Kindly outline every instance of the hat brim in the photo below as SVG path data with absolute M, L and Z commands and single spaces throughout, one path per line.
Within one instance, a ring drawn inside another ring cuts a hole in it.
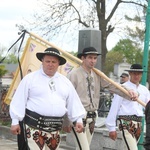
M 102 55 L 98 53 L 88 53 L 82 54 L 84 53 L 80 53 L 76 55 L 78 56 L 76 57 L 81 58 L 83 56 L 93 54 L 98 55 Z
M 54 56 L 58 57 L 60 61 L 59 65 L 64 65 L 66 63 L 66 59 L 62 57 L 52 53 L 36 53 L 36 58 L 37 56 L 38 60 L 42 61 L 43 57 L 46 55 Z
M 133 72 L 143 72 L 143 69 L 128 69 L 130 70 L 126 70 L 124 71 Z
M 120 75 L 122 76 L 119 77 L 128 77 L 126 76 Z

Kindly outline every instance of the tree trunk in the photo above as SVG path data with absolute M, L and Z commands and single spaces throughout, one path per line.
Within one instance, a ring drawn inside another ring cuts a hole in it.
M 101 62 L 101 69 L 104 73 L 105 71 L 105 64 L 107 51 L 106 40 L 106 39 L 102 37 L 101 41 L 102 39 L 102 49 Z
M 102 53 L 101 58 L 101 71 L 105 72 L 105 63 L 107 51 L 106 43 L 107 37 L 107 30 L 106 32 L 107 27 L 107 23 L 105 19 L 105 0 L 98 0 L 96 4 L 97 12 L 99 23 L 99 30 L 101 30 L 101 55 Z

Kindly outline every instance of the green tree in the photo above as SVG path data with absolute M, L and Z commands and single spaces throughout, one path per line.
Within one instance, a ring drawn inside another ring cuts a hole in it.
M 4 65 L 0 65 L 0 78 L 5 75 L 8 71 L 6 70 Z
M 94 28 L 100 30 L 101 30 L 101 34 L 102 40 L 101 38 L 102 48 L 102 57 L 101 61 L 102 71 L 103 69 L 107 52 L 108 52 L 106 43 L 107 41 L 108 36 L 114 31 L 118 23 L 120 23 L 119 19 L 115 22 L 117 14 L 117 11 L 120 5 L 123 4 L 127 6 L 131 4 L 141 7 L 143 7 L 148 2 L 145 0 L 115 0 L 117 1 L 111 0 L 81 0 L 83 1 L 75 0 L 63 0 L 65 1 L 57 0 L 54 1 L 48 0 L 44 1 L 42 1 L 41 7 L 41 11 L 38 11 L 35 15 L 35 19 L 32 23 L 36 29 L 40 30 L 43 34 L 43 36 L 47 36 L 50 39 L 56 37 L 58 38 L 59 33 L 64 39 L 64 35 L 69 32 L 70 33 L 71 33 L 70 39 L 74 34 L 73 30 L 77 31 L 83 28 Z M 119 15 L 121 16 L 120 20 L 122 20 L 123 16 L 124 15 Z M 39 12 L 43 12 L 40 15 Z M 63 33 L 61 32 L 63 29 Z M 125 10 L 128 11 L 128 9 Z M 105 6 L 110 6 L 108 7 Z
M 143 10 L 142 12 L 144 13 L 137 13 L 139 14 L 132 17 L 126 15 L 125 17 L 128 21 L 133 22 L 134 22 L 135 26 L 134 29 L 129 26 L 126 26 L 127 36 L 129 38 L 137 45 L 144 50 L 144 49 L 143 45 L 144 46 L 143 42 L 144 44 L 145 32 L 145 23 L 146 13 L 147 7 L 145 6 L 144 5 Z M 148 65 L 147 80 L 150 86 L 150 77 L 149 79 L 150 73 L 150 65 Z M 150 52 L 149 55 L 149 61 L 148 59 L 149 63 L 147 64 L 150 64 Z M 142 65 L 142 62 L 141 63 Z
M 109 73 L 114 71 L 114 67 L 115 63 L 121 63 L 124 57 L 122 52 L 121 54 L 119 51 L 112 50 L 108 52 L 106 56 L 106 60 L 105 65 L 106 69 L 105 67 L 105 74 L 109 76 Z
M 127 60 L 127 62 L 131 64 L 136 63 L 140 63 L 140 64 L 142 63 L 142 59 L 143 55 L 142 56 L 142 51 L 139 47 L 134 44 L 134 42 L 129 39 L 123 39 L 122 41 L 121 39 L 113 49 L 114 51 L 118 51 L 118 52 L 122 53 Z
M 3 63 L 12 64 L 10 63 L 14 64 L 18 63 L 18 62 L 17 58 L 16 53 L 18 50 L 18 46 L 16 45 L 13 47 L 8 51 L 9 50 L 5 47 L 0 45 L 0 59 L 2 62 L 0 63 Z
M 142 61 L 142 56 L 143 58 L 142 50 L 137 47 L 134 44 L 131 40 L 127 39 L 122 39 L 124 40 L 120 40 L 112 50 L 107 53 L 106 58 L 105 67 L 106 65 L 106 72 L 104 72 L 108 75 L 111 72 L 113 72 L 114 66 L 115 63 L 119 63 L 123 62 L 124 57 L 125 58 L 127 63 L 133 64 L 134 63 L 140 63 L 141 65 Z
M 13 54 L 9 54 L 5 60 L 4 59 L 4 63 L 10 64 L 14 64 L 18 63 L 18 61 L 17 57 Z
M 139 47 L 141 47 L 144 45 L 142 44 L 144 41 L 145 31 L 145 27 L 146 11 L 147 7 L 145 4 L 142 8 L 142 11 L 137 13 L 136 15 L 132 17 L 127 15 L 125 15 L 125 19 L 131 23 L 135 24 L 134 25 L 134 29 L 133 26 L 128 25 L 125 27 L 126 33 L 126 37 L 133 41 L 135 43 L 139 45 Z

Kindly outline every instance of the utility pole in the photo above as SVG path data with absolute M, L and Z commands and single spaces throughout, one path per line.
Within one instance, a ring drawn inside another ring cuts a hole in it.
M 142 85 L 145 85 L 146 86 L 147 77 L 148 67 L 148 63 L 149 51 L 150 35 L 150 0 L 148 0 L 148 4 L 146 18 L 146 26 L 145 30 L 146 28 L 145 36 L 144 47 L 143 60 L 143 64 L 142 62 L 144 73 L 143 71 L 142 80 Z M 138 150 L 143 150 L 144 134 L 144 128 L 145 116 L 142 120 L 142 130 L 140 139 L 138 143 Z

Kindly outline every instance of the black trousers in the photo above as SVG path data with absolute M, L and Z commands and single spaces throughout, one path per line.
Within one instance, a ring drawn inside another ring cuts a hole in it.
M 26 138 L 26 133 L 25 126 L 23 121 L 19 122 L 19 123 L 21 130 L 21 134 L 17 135 L 18 149 L 19 150 L 30 150 L 28 146 L 28 144 Z
M 146 128 L 146 133 L 145 142 L 144 146 L 145 150 L 150 150 L 150 101 L 149 101 L 146 106 L 145 110 L 145 114 Z

